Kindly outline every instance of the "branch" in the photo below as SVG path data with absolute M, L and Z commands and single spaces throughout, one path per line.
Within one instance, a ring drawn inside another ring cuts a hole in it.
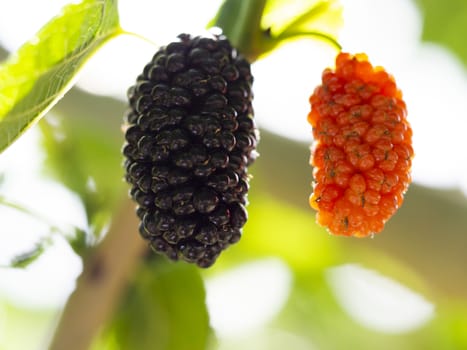
M 105 323 L 109 320 L 136 268 L 140 259 L 145 251 L 146 245 L 136 232 L 137 222 L 137 217 L 134 212 L 134 203 L 127 199 L 117 214 L 108 233 L 101 243 L 85 258 L 83 271 L 77 282 L 77 287 L 70 297 L 64 309 L 49 350 L 82 350 L 89 349 L 94 339 Z

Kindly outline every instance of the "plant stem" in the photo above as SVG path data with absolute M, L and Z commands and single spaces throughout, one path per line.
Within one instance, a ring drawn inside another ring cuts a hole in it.
M 222 28 L 223 32 L 228 38 L 232 45 L 240 51 L 250 62 L 254 62 L 260 53 L 260 45 L 262 40 L 263 32 L 261 26 L 261 22 L 262 16 L 266 2 L 266 0 L 226 0 L 221 7 L 214 25 Z
M 303 37 L 301 38 L 310 37 L 317 38 L 327 42 L 333 46 L 338 52 L 342 50 L 342 48 L 338 41 L 330 35 L 316 31 L 298 31 L 296 32 L 284 32 L 282 33 L 277 37 L 275 39 L 278 43 L 285 40 L 293 38 L 298 38 Z
M 144 242 L 135 231 L 137 224 L 137 218 L 134 212 L 134 203 L 127 199 L 116 216 L 107 235 L 99 245 L 85 257 L 83 271 L 77 282 L 77 287 L 70 297 L 64 309 L 49 350 L 85 350 L 90 348 L 94 339 L 106 322 L 111 318 L 112 314 L 136 268 L 140 259 L 147 248 Z

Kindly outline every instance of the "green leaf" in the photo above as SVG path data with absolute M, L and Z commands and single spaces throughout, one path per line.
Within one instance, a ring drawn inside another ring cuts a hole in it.
M 203 282 L 196 267 L 183 263 L 171 263 L 164 259 L 155 259 L 151 257 L 151 261 L 146 262 L 137 275 L 133 284 L 116 314 L 109 332 L 105 332 L 106 340 L 94 347 L 96 349 L 108 349 L 106 341 L 115 344 L 110 348 L 123 349 L 154 350 L 178 350 L 182 349 L 199 350 L 206 349 L 211 333 L 208 316 L 205 304 L 205 294 Z
M 29 251 L 16 256 L 12 260 L 9 267 L 18 268 L 25 268 L 38 259 L 45 251 L 47 246 L 51 245 L 51 240 L 47 238 L 41 240 L 35 244 L 34 248 Z
M 79 256 L 83 258 L 84 257 L 88 247 L 88 236 L 86 231 L 77 228 L 75 231 L 75 235 L 71 237 L 67 237 L 67 240 L 70 246 L 75 253 Z
M 465 34 L 467 31 L 467 2 L 464 0 L 448 0 L 444 1 L 434 0 L 416 0 L 424 16 L 423 32 L 422 36 L 424 40 L 438 43 L 443 45 L 455 52 L 461 59 L 466 66 L 467 64 L 467 47 L 465 44 Z
M 27 252 L 20 254 L 13 258 L 10 264 L 4 267 L 22 268 L 26 267 L 40 257 L 47 247 L 52 244 L 52 234 L 58 234 L 67 239 L 71 247 L 78 255 L 82 255 L 84 251 L 86 240 L 86 233 L 81 228 L 72 226 L 70 229 L 64 230 L 57 226 L 47 218 L 41 214 L 21 204 L 8 199 L 0 195 L 0 206 L 5 206 L 18 211 L 47 225 L 49 230 L 49 235 L 40 239 L 36 244 L 34 248 Z
M 88 94 L 77 89 L 73 89 L 54 107 L 53 119 L 47 117 L 39 125 L 43 134 L 42 145 L 45 150 L 45 170 L 48 176 L 52 176 L 80 196 L 83 202 L 90 227 L 90 232 L 94 234 L 85 241 L 89 244 L 95 243 L 95 239 L 106 227 L 116 206 L 126 194 L 126 185 L 123 179 L 123 173 L 121 149 L 123 141 L 121 126 L 122 117 L 125 105 L 121 102 L 108 98 Z
M 292 0 L 285 2 L 281 0 L 268 0 L 265 7 L 262 22 L 263 27 L 268 28 L 276 32 L 282 31 L 293 23 L 295 26 L 309 29 L 313 27 L 315 28 L 320 25 L 325 27 L 333 32 L 342 25 L 342 6 L 338 0 Z
M 320 0 L 312 1 L 296 0 L 285 2 L 277 0 L 269 0 L 265 9 L 262 21 L 262 27 L 270 29 L 270 35 L 269 50 L 273 49 L 278 45 L 287 40 L 303 37 L 309 37 L 326 41 L 330 43 L 340 50 L 340 46 L 337 40 L 337 34 L 343 23 L 342 14 L 342 7 L 338 0 Z
M 285 2 L 281 0 L 246 0 L 242 1 L 232 0 L 225 0 L 214 19 L 209 22 L 208 27 L 215 26 L 220 27 L 233 45 L 251 62 L 268 53 L 285 41 L 300 37 L 311 37 L 329 42 L 340 50 L 340 46 L 336 39 L 338 31 L 342 24 L 342 8 L 337 0 L 294 0 Z
M 54 18 L 39 31 L 35 37 L 25 44 L 13 55 L 0 66 L 0 151 L 4 150 L 28 128 L 42 117 L 67 91 L 71 87 L 78 72 L 89 57 L 106 41 L 120 33 L 117 4 L 117 0 L 85 0 L 77 4 L 68 5 L 63 9 L 61 14 Z

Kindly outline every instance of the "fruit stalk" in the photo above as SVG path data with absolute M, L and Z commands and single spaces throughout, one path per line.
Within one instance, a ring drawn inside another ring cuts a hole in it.
M 252 64 L 262 52 L 264 38 L 265 40 L 264 32 L 261 27 L 261 22 L 266 0 L 245 0 L 241 1 L 235 0 L 225 0 L 223 4 L 219 10 L 215 21 L 211 24 L 222 29 L 223 33 L 229 40 L 233 47 L 240 51 L 245 58 Z

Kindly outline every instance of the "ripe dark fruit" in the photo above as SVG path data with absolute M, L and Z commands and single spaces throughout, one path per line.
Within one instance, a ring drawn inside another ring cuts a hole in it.
M 351 55 L 346 53 L 341 53 L 336 57 L 336 70 L 325 69 L 322 76 L 322 85 L 318 86 L 310 98 L 311 110 L 307 118 L 313 129 L 314 143 L 312 151 L 311 163 L 314 177 L 313 193 L 310 197 L 310 205 L 318 211 L 317 222 L 334 234 L 339 235 L 363 237 L 382 231 L 385 223 L 402 204 L 404 194 L 411 180 L 410 172 L 413 155 L 412 142 L 412 131 L 407 119 L 407 110 L 401 91 L 397 88 L 394 78 L 381 67 L 373 67 L 364 54 Z
M 258 134 L 253 117 L 251 85 L 253 81 L 249 64 L 229 43 L 223 35 L 210 38 L 194 37 L 182 33 L 177 41 L 161 48 L 144 68 L 136 83 L 127 91 L 130 107 L 126 117 L 125 143 L 123 150 L 125 158 L 126 179 L 132 186 L 130 194 L 138 204 L 137 214 L 141 219 L 140 232 L 154 250 L 174 260 L 182 259 L 206 267 L 211 266 L 223 250 L 240 239 L 242 229 L 247 219 L 246 211 L 248 184 L 247 166 L 255 160 Z

